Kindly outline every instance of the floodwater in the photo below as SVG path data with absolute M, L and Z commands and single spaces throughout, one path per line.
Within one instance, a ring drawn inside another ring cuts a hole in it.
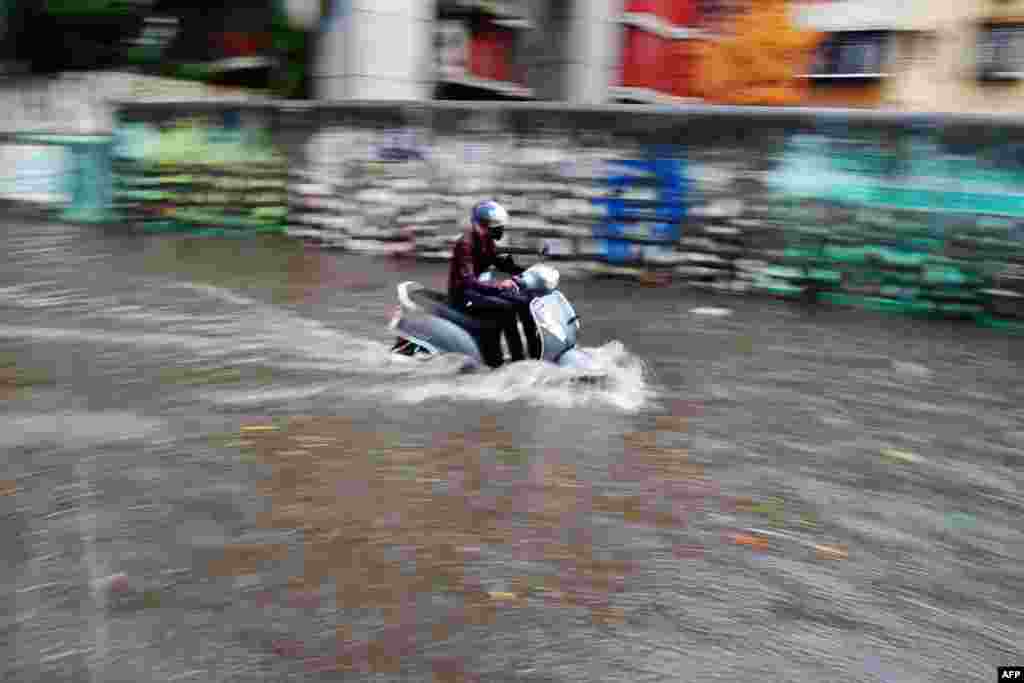
M 614 379 L 606 388 L 581 388 L 531 363 L 479 376 L 456 375 L 450 362 L 419 363 L 389 357 L 387 326 L 397 282 L 408 278 L 442 288 L 445 267 L 327 253 L 284 242 L 231 242 L 134 235 L 116 228 L 79 227 L 11 217 L 0 235 L 0 516 L 6 541 L 3 658 L 11 681 L 318 681 L 322 680 L 641 681 L 765 680 L 926 681 L 990 680 L 997 667 L 1024 662 L 1024 467 L 1017 343 L 996 331 L 848 311 L 808 310 L 782 302 L 606 281 L 567 280 L 563 289 L 582 317 L 581 343 L 597 354 Z

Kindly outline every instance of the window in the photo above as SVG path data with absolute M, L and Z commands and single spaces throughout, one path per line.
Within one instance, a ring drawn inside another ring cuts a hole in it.
M 888 31 L 857 31 L 831 34 L 819 47 L 815 57 L 814 66 L 810 75 L 812 78 L 829 79 L 871 79 L 884 77 L 890 43 L 889 39 L 890 35 Z
M 984 80 L 1019 80 L 1024 78 L 1024 25 L 984 25 L 979 28 L 977 52 L 977 64 L 979 79 Z
M 734 0 L 696 0 L 699 20 L 708 26 L 720 26 L 736 15 L 741 8 L 740 4 Z

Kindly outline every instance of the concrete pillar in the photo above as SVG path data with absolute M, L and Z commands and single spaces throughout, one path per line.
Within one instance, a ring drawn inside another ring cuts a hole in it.
M 331 0 L 329 12 L 322 18 L 315 72 L 314 94 L 318 99 L 421 100 L 431 98 L 434 86 L 433 51 L 433 34 L 435 18 L 435 0 Z
M 573 0 L 568 35 L 568 58 L 565 99 L 574 104 L 597 104 L 607 102 L 609 98 L 609 88 L 617 83 L 622 49 L 622 27 L 617 21 L 624 11 L 625 0 Z
M 534 26 L 522 35 L 518 44 L 519 50 L 515 59 L 527 69 L 527 85 L 533 90 L 536 98 L 542 100 L 564 100 L 566 96 L 566 84 L 568 65 L 568 51 L 567 40 L 570 30 L 575 0 L 539 0 L 534 4 L 530 18 Z

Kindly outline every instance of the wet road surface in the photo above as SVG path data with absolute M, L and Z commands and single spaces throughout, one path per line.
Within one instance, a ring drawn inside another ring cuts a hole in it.
M 563 288 L 582 316 L 582 345 L 594 349 L 615 379 L 608 388 L 581 390 L 531 364 L 483 376 L 456 376 L 450 363 L 414 364 L 389 359 L 386 326 L 397 282 L 408 278 L 443 287 L 444 265 L 406 264 L 306 250 L 294 244 L 199 241 L 9 218 L 0 237 L 0 517 L 6 542 L 3 657 L 11 681 L 314 681 L 327 680 L 656 681 L 746 680 L 943 681 L 992 680 L 996 666 L 1024 663 L 1024 467 L 1017 343 L 996 331 L 846 311 L 807 312 L 789 304 L 611 282 L 569 280 Z M 708 315 L 697 307 L 728 307 L 728 315 Z

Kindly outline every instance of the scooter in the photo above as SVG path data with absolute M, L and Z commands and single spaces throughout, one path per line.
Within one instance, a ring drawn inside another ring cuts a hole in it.
M 418 283 L 406 280 L 397 286 L 399 307 L 389 324 L 389 329 L 398 333 L 392 352 L 401 355 L 427 359 L 444 354 L 459 354 L 469 359 L 463 370 L 473 371 L 485 368 L 479 340 L 483 323 L 451 307 L 446 294 L 426 289 Z M 577 333 L 580 328 L 580 320 L 571 304 L 558 289 L 560 275 L 557 269 L 544 263 L 537 263 L 513 279 L 520 290 L 519 298 L 525 296 L 540 339 L 540 356 L 534 358 L 572 371 L 573 379 L 596 383 L 605 378 L 605 373 L 597 364 L 592 356 L 577 347 Z M 481 275 L 481 281 L 490 282 L 496 279 L 493 270 Z M 546 249 L 541 251 L 542 257 L 548 253 Z

